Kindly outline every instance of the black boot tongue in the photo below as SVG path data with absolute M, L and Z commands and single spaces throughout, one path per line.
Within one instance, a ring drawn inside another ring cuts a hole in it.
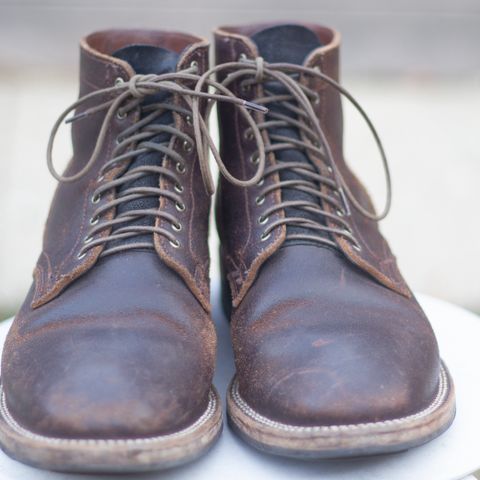
M 131 66 L 135 73 L 144 75 L 151 74 L 158 75 L 175 72 L 179 58 L 179 54 L 170 50 L 159 47 L 147 45 L 129 45 L 113 53 L 113 56 L 126 62 Z M 168 94 L 167 92 L 160 92 L 157 94 L 146 98 L 144 102 L 146 104 L 164 100 Z
M 270 63 L 277 63 L 284 62 L 296 64 L 302 64 L 309 53 L 322 45 L 317 36 L 314 32 L 307 28 L 299 25 L 290 25 L 286 24 L 272 27 L 259 31 L 251 37 L 257 46 L 260 55 L 266 61 Z
M 114 52 L 112 56 L 122 60 L 130 64 L 130 65 L 137 74 L 161 74 L 175 72 L 179 56 L 177 53 L 167 49 L 146 45 L 129 45 Z
M 116 51 L 113 56 L 126 62 L 132 67 L 136 74 L 153 74 L 157 75 L 175 72 L 179 57 L 177 53 L 163 48 L 146 45 L 130 45 Z M 158 198 L 152 197 L 143 197 L 121 204 L 117 208 L 117 214 L 124 213 L 140 209 L 153 209 L 158 208 Z M 128 167 L 126 171 L 143 166 L 161 166 L 163 155 L 158 152 L 149 151 L 135 157 Z M 129 188 L 139 188 L 144 187 L 159 188 L 159 176 L 155 174 L 150 174 L 122 185 L 117 190 L 117 195 L 122 193 Z M 113 248 L 123 244 L 143 242 L 152 243 L 152 234 L 141 234 L 129 238 L 110 242 L 106 247 Z M 168 102 L 172 94 L 166 91 L 160 91 L 156 94 L 147 96 L 142 103 L 143 107 L 154 103 Z M 152 216 L 143 217 L 130 221 L 128 225 L 141 226 L 153 226 L 155 222 Z M 166 111 L 151 123 L 169 125 L 173 123 L 173 116 L 171 111 Z M 169 141 L 170 135 L 166 133 L 161 133 L 149 139 L 150 142 L 165 143 Z M 126 222 L 113 229 L 113 233 L 119 228 L 126 226 Z

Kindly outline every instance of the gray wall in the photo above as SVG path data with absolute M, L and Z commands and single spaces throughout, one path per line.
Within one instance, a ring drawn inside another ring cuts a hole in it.
M 477 74 L 480 70 L 480 0 L 403 0 L 398 1 L 376 0 L 240 0 L 0 0 L 0 65 L 4 68 L 35 64 L 74 65 L 77 57 L 71 54 L 79 37 L 93 30 L 114 26 L 148 27 L 187 30 L 208 36 L 212 28 L 218 24 L 291 19 L 311 21 L 333 25 L 342 31 L 344 38 L 344 63 L 347 72 L 370 72 L 440 74 L 452 75 Z

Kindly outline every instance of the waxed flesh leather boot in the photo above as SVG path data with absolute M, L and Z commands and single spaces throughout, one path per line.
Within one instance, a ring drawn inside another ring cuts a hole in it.
M 351 101 L 370 122 L 359 105 L 339 84 L 339 34 L 331 29 L 315 25 L 266 24 L 219 28 L 215 33 L 216 64 L 227 66 L 218 79 L 236 94 L 269 108 L 268 113 L 256 113 L 256 128 L 263 134 L 265 160 L 262 156 L 252 130 L 229 105 L 219 105 L 221 154 L 233 175 L 243 178 L 262 172 L 260 182 L 247 189 L 220 178 L 216 212 L 221 249 L 225 304 L 230 312 L 236 374 L 228 391 L 228 413 L 231 426 L 252 445 L 271 453 L 302 457 L 337 457 L 375 454 L 403 450 L 426 442 L 447 429 L 454 417 L 455 408 L 453 382 L 439 356 L 436 338 L 426 317 L 398 270 L 394 257 L 376 225 L 386 212 L 376 214 L 366 191 L 346 164 L 343 156 L 341 95 Z M 369 122 L 384 158 L 380 141 Z
M 9 332 L 3 353 L 1 372 L 0 445 L 9 455 L 26 463 L 47 469 L 86 472 L 125 472 L 167 468 L 194 459 L 206 451 L 220 435 L 222 422 L 219 398 L 212 384 L 217 339 L 210 315 L 207 241 L 210 198 L 204 187 L 195 140 L 193 109 L 201 116 L 203 107 L 195 104 L 193 90 L 201 74 L 208 69 L 208 43 L 201 38 L 174 32 L 114 30 L 91 34 L 81 42 L 80 99 L 70 113 L 61 116 L 72 124 L 74 155 L 65 172 L 59 176 L 50 160 L 50 168 L 59 181 L 45 229 L 43 249 L 35 269 L 33 284 Z

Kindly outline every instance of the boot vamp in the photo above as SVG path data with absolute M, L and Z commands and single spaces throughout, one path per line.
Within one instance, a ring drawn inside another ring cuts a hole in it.
M 29 307 L 31 294 L 26 300 L 7 338 L 2 360 L 2 381 L 8 407 L 13 417 L 25 428 L 44 435 L 74 438 L 116 438 L 154 436 L 177 431 L 193 423 L 206 410 L 213 372 L 215 349 L 215 333 L 209 317 L 180 278 L 160 261 L 153 251 L 133 251 L 103 258 L 88 272 L 48 304 L 33 310 Z
M 254 284 L 234 314 L 232 331 L 240 393 L 253 409 L 272 419 L 294 425 L 322 425 L 351 424 L 386 420 L 412 414 L 426 407 L 433 399 L 437 390 L 440 365 L 436 340 L 429 323 L 415 299 L 402 296 L 383 287 L 351 264 L 337 250 L 311 245 L 290 245 L 282 248 L 263 266 Z

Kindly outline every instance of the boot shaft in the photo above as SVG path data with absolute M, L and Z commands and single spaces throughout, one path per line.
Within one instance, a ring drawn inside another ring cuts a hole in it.
M 128 243 L 151 246 L 162 260 L 179 274 L 205 308 L 209 308 L 208 270 L 209 260 L 207 239 L 210 201 L 202 183 L 197 151 L 190 139 L 194 138 L 190 105 L 181 95 L 163 93 L 145 96 L 141 103 L 123 114 L 118 113 L 110 119 L 98 154 L 86 173 L 73 182 L 59 182 L 45 229 L 43 251 L 35 271 L 35 291 L 32 305 L 38 307 L 56 296 L 73 281 L 93 267 L 102 254 L 122 249 Z M 91 34 L 80 42 L 80 98 L 131 81 L 138 74 L 180 73 L 195 68 L 198 75 L 208 69 L 208 43 L 201 38 L 179 33 L 151 31 L 113 30 Z M 107 109 L 91 113 L 91 109 L 113 99 L 118 93 L 108 91 L 80 103 L 75 113 L 76 121 L 72 122 L 73 156 L 64 174 L 66 178 L 85 168 L 98 142 Z M 147 135 L 143 140 L 162 145 L 163 150 L 155 150 L 155 145 L 142 154 L 104 167 L 117 154 L 123 154 L 137 147 L 132 143 L 119 153 L 116 149 L 127 131 L 131 135 L 162 126 L 176 129 L 180 134 L 160 132 L 157 136 Z M 104 188 L 133 169 L 146 166 L 165 169 L 174 175 L 138 174 L 138 178 L 115 188 Z M 136 125 L 149 115 L 148 102 L 152 102 L 152 96 L 157 103 L 162 101 L 173 105 L 169 111 L 135 132 Z M 130 233 L 121 238 L 107 242 L 101 239 L 122 236 L 121 230 L 127 224 L 139 229 L 138 235 Z M 136 191 L 131 201 L 102 210 L 105 205 L 113 205 L 120 196 L 127 194 Z M 127 215 L 130 211 L 133 215 L 130 223 L 111 225 L 119 214 Z M 146 188 L 163 190 L 165 194 L 150 197 L 140 194 Z M 158 216 L 151 215 L 142 219 L 134 210 L 159 210 Z M 101 229 L 102 223 L 110 222 L 109 226 Z
M 320 175 L 327 179 L 320 187 L 320 193 L 325 199 L 316 200 L 316 205 L 324 214 L 319 230 L 329 231 L 326 235 L 331 245 L 342 252 L 348 260 L 386 286 L 408 297 L 412 294 L 403 280 L 388 246 L 378 230 L 377 222 L 359 212 L 343 192 L 347 189 L 364 209 L 373 212 L 372 203 L 366 191 L 345 163 L 342 146 L 342 113 L 339 81 L 339 34 L 331 29 L 311 24 L 291 25 L 262 24 L 239 27 L 223 27 L 215 32 L 216 64 L 242 61 L 253 70 L 248 78 L 239 78 L 230 85 L 235 94 L 254 102 L 262 102 L 268 97 L 270 112 L 265 115 L 258 113 L 256 119 L 262 128 L 268 153 L 267 170 L 276 172 L 267 174 L 258 185 L 246 191 L 230 184 L 222 178 L 217 206 L 217 222 L 222 244 L 222 257 L 233 299 L 233 305 L 237 306 L 247 292 L 264 262 L 292 237 L 288 209 L 279 207 L 292 199 L 286 190 L 277 186 L 289 179 L 281 173 L 280 136 L 293 138 L 293 142 L 302 143 L 302 148 L 286 150 L 284 161 L 303 161 L 295 150 L 302 150 L 303 159 Z M 219 105 L 221 153 L 232 173 L 237 176 L 250 177 L 257 167 L 256 145 L 248 131 L 248 126 L 229 105 Z M 272 95 L 286 95 L 301 89 L 308 98 L 309 106 L 291 103 L 286 112 L 284 99 L 271 103 Z M 324 137 L 318 137 L 305 147 L 307 129 L 313 125 L 303 120 L 309 107 Z M 290 92 L 283 90 L 275 91 L 279 84 L 272 75 L 285 70 L 295 84 Z M 301 119 L 305 129 L 286 128 L 281 116 L 289 115 L 288 124 Z M 339 179 L 345 182 L 345 188 L 332 189 L 328 184 Z M 329 166 L 314 150 L 322 147 L 324 157 L 331 157 Z M 297 202 L 311 202 L 311 198 L 296 195 L 293 200 Z M 327 198 L 336 195 L 338 206 Z M 312 223 L 308 213 L 300 217 Z M 298 230 L 306 230 L 297 219 Z M 295 108 L 300 108 L 302 114 L 297 117 Z M 274 71 L 265 75 L 265 70 L 271 67 Z M 279 121 L 280 127 L 276 129 L 274 124 Z M 306 45 L 311 45 L 311 49 L 304 50 Z M 272 131 L 278 138 L 273 140 Z

